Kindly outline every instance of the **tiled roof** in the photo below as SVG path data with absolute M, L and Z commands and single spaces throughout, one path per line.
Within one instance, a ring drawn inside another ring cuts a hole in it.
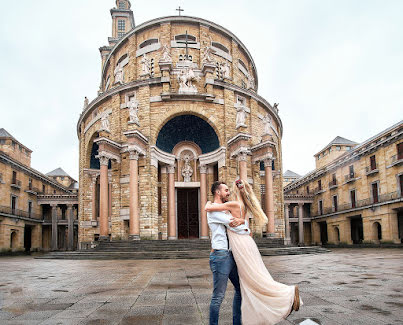
M 46 174 L 48 176 L 65 176 L 70 177 L 63 169 L 59 167 L 59 168 L 56 169 Z
M 285 173 L 284 171 L 283 177 L 290 177 L 299 178 L 302 176 L 300 175 L 299 175 L 296 173 L 289 170 L 288 169 Z
M 0 128 L 0 137 L 5 137 L 14 138 L 12 135 L 7 132 L 4 128 Z

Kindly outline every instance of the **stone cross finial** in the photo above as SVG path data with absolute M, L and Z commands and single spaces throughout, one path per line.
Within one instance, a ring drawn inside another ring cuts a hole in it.
M 181 12 L 185 11 L 183 10 L 185 9 L 181 9 L 180 5 L 178 9 L 175 10 L 178 11 L 178 15 L 181 16 Z

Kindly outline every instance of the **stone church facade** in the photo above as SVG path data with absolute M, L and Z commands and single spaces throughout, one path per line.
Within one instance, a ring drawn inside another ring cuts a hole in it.
M 116 1 L 116 7 L 111 10 L 113 26 L 109 44 L 100 48 L 102 60 L 102 78 L 98 96 L 90 102 L 86 99 L 77 126 L 80 147 L 79 190 L 79 241 L 82 249 L 99 240 L 153 239 L 157 240 L 191 238 L 207 239 L 209 235 L 204 205 L 211 197 L 209 188 L 214 180 L 222 180 L 230 184 L 239 177 L 251 183 L 269 218 L 269 223 L 265 229 L 255 229 L 259 234 L 284 238 L 283 186 L 281 149 L 282 125 L 276 104 L 272 105 L 258 94 L 258 78 L 255 64 L 249 51 L 237 37 L 226 29 L 212 22 L 200 18 L 181 16 L 157 18 L 135 27 L 130 1 Z

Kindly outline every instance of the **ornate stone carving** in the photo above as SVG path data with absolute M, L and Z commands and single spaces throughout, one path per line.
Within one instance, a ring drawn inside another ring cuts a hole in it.
M 278 110 L 279 103 L 275 103 L 274 102 L 273 107 L 278 113 L 279 109 Z
M 266 167 L 270 167 L 270 168 L 272 167 L 272 163 L 274 159 L 271 157 L 266 157 L 263 161 L 265 169 Z
M 221 74 L 223 79 L 230 79 L 230 66 L 228 62 L 226 61 L 220 65 Z
M 173 165 L 168 165 L 167 167 L 167 171 L 170 175 L 171 174 L 175 173 L 175 166 Z
M 214 64 L 215 61 L 214 60 L 212 57 L 212 55 L 215 51 L 214 50 L 211 46 L 206 46 L 204 50 L 202 62 L 204 64 Z
M 139 127 L 140 125 L 138 115 L 138 109 L 139 103 L 133 95 L 128 104 L 129 112 L 129 124 L 137 124 Z
M 247 88 L 250 89 L 255 89 L 255 80 L 252 74 L 248 72 L 247 77 L 248 78 L 247 83 Z
M 85 97 L 84 101 L 83 110 L 84 110 L 88 107 L 89 103 L 89 101 L 87 97 Z
M 116 68 L 115 71 L 115 80 L 114 78 L 115 83 L 118 83 L 123 84 L 124 80 L 124 73 L 123 66 L 119 63 Z
M 264 128 L 263 135 L 272 135 L 272 120 L 270 115 L 268 114 L 262 118 L 263 124 L 264 124 Z
M 101 165 L 106 166 L 104 165 L 108 166 L 109 162 L 109 157 L 102 155 L 98 155 L 97 158 L 99 158 L 100 165 L 103 166 Z
M 185 164 L 184 165 L 182 169 L 182 175 L 184 179 L 184 182 L 191 182 L 191 178 L 193 174 L 193 169 L 190 164 L 191 158 L 192 158 L 189 154 L 185 154 L 183 158 Z
M 138 151 L 132 150 L 133 151 L 129 151 L 129 156 L 130 160 L 139 160 L 140 153 Z
M 242 127 L 246 127 L 247 125 L 245 124 L 246 118 L 246 111 L 244 106 L 239 106 L 237 107 L 236 124 L 236 128 Z
M 248 153 L 244 151 L 243 151 L 239 153 L 237 157 L 237 158 L 239 162 L 243 161 L 247 161 L 248 159 Z
M 101 116 L 101 126 L 99 130 L 100 131 L 105 131 L 110 133 L 110 129 L 109 114 L 106 112 L 104 112 Z
M 147 75 L 151 75 L 151 60 L 144 54 L 141 61 L 142 67 L 142 76 Z
M 200 174 L 206 174 L 207 172 L 208 167 L 205 165 L 200 165 L 199 169 L 200 167 Z
M 193 68 L 189 65 L 190 66 L 181 69 L 179 75 L 178 74 L 179 88 L 179 93 L 184 94 L 193 94 L 197 93 L 197 89 L 195 85 L 193 85 L 193 81 L 194 81 L 198 82 L 200 79 L 194 72 Z
M 167 62 L 171 63 L 172 61 L 172 57 L 170 53 L 170 49 L 166 43 L 162 48 L 163 53 L 162 55 L 162 59 L 161 57 L 160 62 Z

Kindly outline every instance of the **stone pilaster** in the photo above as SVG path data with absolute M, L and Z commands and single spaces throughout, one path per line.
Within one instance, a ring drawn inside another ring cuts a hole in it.
M 298 222 L 299 240 L 299 245 L 304 245 L 304 233 L 303 220 L 304 216 L 303 203 L 298 203 L 299 210 L 298 217 Z
M 269 157 L 264 160 L 265 176 L 265 200 L 266 212 L 268 219 L 267 231 L 268 235 L 273 236 L 275 232 L 274 213 L 274 201 L 273 186 L 272 163 L 273 159 Z
M 108 191 L 108 168 L 109 158 L 105 156 L 99 156 L 100 166 L 100 224 L 100 235 L 99 240 L 109 240 L 109 231 L 108 210 L 108 198 L 109 200 Z
M 52 212 L 52 236 L 51 247 L 53 251 L 58 250 L 58 223 L 57 208 L 57 204 L 51 204 Z
M 74 216 L 73 205 L 67 205 L 67 209 L 68 225 L 68 250 L 72 251 L 73 249 L 74 251 Z
M 285 245 L 289 245 L 291 244 L 290 231 L 289 214 L 289 205 L 287 202 L 285 205 L 284 203 L 285 211 L 285 215 L 284 213 L 285 219 L 285 236 L 284 243 Z
M 168 175 L 168 238 L 169 240 L 173 240 L 177 239 L 176 230 L 176 224 L 175 201 L 175 177 L 174 179 L 175 171 L 175 165 L 171 165 L 167 167 Z

